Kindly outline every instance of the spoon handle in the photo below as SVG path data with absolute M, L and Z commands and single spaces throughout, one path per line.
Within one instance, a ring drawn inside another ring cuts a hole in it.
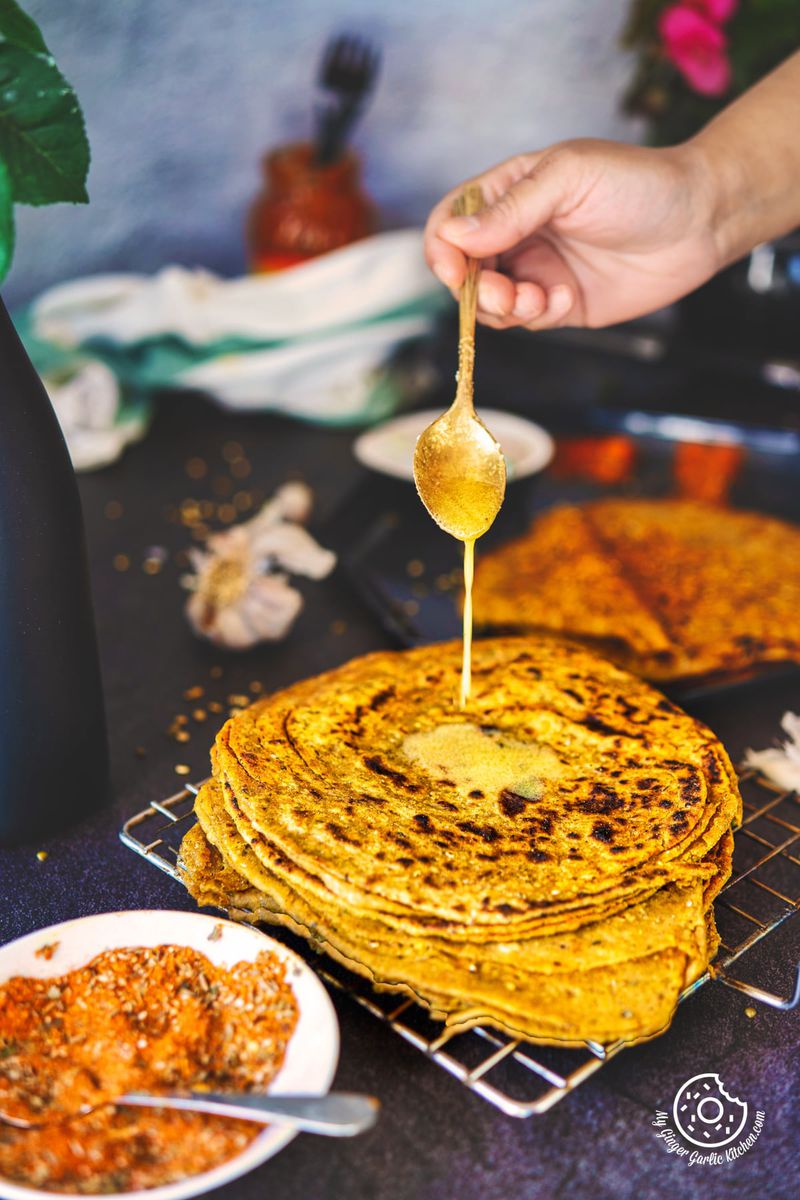
M 470 411 L 474 411 L 473 400 L 473 377 L 475 353 L 475 332 L 480 261 L 474 258 L 467 258 L 467 272 L 459 297 L 459 325 L 458 378 L 456 403 L 467 407 Z M 468 184 L 454 202 L 453 216 L 473 215 L 482 209 L 485 203 L 481 187 L 477 184 Z
M 370 1128 L 378 1118 L 379 1104 L 373 1097 L 348 1093 L 331 1093 L 320 1096 L 286 1095 L 266 1095 L 255 1093 L 188 1093 L 184 1094 L 156 1095 L 144 1093 L 127 1093 L 116 1102 L 127 1105 L 166 1107 L 233 1117 L 264 1123 L 284 1124 L 301 1131 L 337 1137 L 353 1136 Z

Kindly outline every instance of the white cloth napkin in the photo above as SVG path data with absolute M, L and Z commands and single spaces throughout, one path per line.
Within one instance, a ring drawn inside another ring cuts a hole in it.
M 59 285 L 40 296 L 30 311 L 35 336 L 63 348 L 83 348 L 83 352 L 103 354 L 103 345 L 113 350 L 112 365 L 125 370 L 127 378 L 150 386 L 191 388 L 206 391 L 226 407 L 277 410 L 313 420 L 344 422 L 387 413 L 375 410 L 374 395 L 384 366 L 398 345 L 428 333 L 446 294 L 424 264 L 422 231 L 410 229 L 376 235 L 282 272 L 225 281 L 203 270 L 170 266 L 154 275 L 102 275 Z M 148 378 L 140 381 L 141 355 L 120 361 L 127 349 L 148 346 Z M 160 340 L 166 349 L 177 337 L 188 349 L 181 357 L 159 352 Z
M 151 277 L 138 275 L 101 275 L 59 285 L 44 293 L 32 306 L 36 334 L 63 346 L 76 346 L 89 339 L 105 338 L 123 345 L 172 334 L 197 347 L 233 337 L 265 342 L 312 337 L 373 319 L 385 313 L 410 305 L 439 290 L 424 262 L 421 231 L 410 229 L 376 235 L 282 272 L 225 280 L 204 270 L 170 266 Z

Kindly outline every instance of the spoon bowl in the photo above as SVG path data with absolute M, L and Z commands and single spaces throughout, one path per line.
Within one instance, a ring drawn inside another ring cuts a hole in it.
M 497 441 L 473 411 L 455 405 L 423 432 L 418 441 L 414 459 L 414 478 L 420 497 L 431 516 L 444 531 L 463 541 L 474 541 L 485 533 L 495 520 L 504 498 L 506 482 L 506 469 L 504 457 Z
M 500 446 L 476 414 L 473 401 L 473 378 L 478 281 L 480 265 L 477 259 L 468 259 L 466 275 L 459 298 L 459 340 L 456 396 L 449 410 L 429 426 L 419 437 L 414 454 L 414 479 L 421 499 L 435 522 L 448 533 L 466 543 L 473 542 L 491 527 L 503 501 L 506 483 L 506 465 Z M 483 196 L 479 185 L 469 185 L 454 204 L 455 215 L 470 215 L 483 208 Z

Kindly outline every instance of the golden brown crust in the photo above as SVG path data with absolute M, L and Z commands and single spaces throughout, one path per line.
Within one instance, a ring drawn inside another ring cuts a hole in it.
M 549 750 L 557 766 L 539 779 L 536 801 L 490 792 L 467 796 L 444 772 L 435 777 L 403 754 L 404 734 L 465 722 L 455 705 L 461 650 L 456 642 L 407 652 L 374 654 L 255 705 L 222 728 L 216 746 L 217 772 L 231 789 L 227 796 L 260 836 L 254 850 L 290 879 L 296 867 L 315 876 L 349 904 L 427 920 L 429 928 L 497 929 L 499 938 L 558 914 L 702 872 L 701 861 L 731 823 L 738 801 L 717 761 L 718 744 L 711 733 L 644 684 L 572 646 L 530 639 L 497 639 L 476 645 L 470 722 L 486 731 L 487 753 L 500 736 Z
M 694 501 L 610 499 L 579 506 L 555 508 L 536 519 L 526 535 L 478 559 L 474 593 L 476 624 L 480 629 L 554 633 L 575 638 L 645 678 L 664 681 L 745 669 L 757 663 L 800 660 L 800 529 L 762 514 L 730 510 Z
M 666 1025 L 683 987 L 703 973 L 717 942 L 708 906 L 730 870 L 730 828 L 741 810 L 738 790 L 726 754 L 711 732 L 645 684 L 576 646 L 550 639 L 502 638 L 475 646 L 474 693 L 466 714 L 455 708 L 460 664 L 459 644 L 373 654 L 260 701 L 231 719 L 218 734 L 213 753 L 214 779 L 202 788 L 195 805 L 200 825 L 185 838 L 180 859 L 186 883 L 199 902 L 219 904 L 238 917 L 283 925 L 381 987 L 410 994 L 457 1027 L 480 1019 L 542 1041 L 643 1039 Z M 521 791 L 505 785 L 501 774 L 475 789 L 456 763 L 415 757 L 407 739 L 467 729 L 483 757 L 524 763 Z

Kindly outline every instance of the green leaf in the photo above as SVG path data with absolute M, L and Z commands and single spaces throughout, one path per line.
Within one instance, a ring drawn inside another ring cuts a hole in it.
M 35 53 L 50 54 L 38 26 L 28 14 L 24 12 L 14 0 L 0 0 L 0 36 L 6 41 Z
M 15 242 L 15 230 L 13 208 L 13 202 L 10 177 L 4 164 L 0 160 L 0 280 L 4 279 L 10 266 L 13 255 Z
M 80 203 L 88 200 L 85 184 L 89 163 L 89 150 L 82 114 L 75 94 L 50 57 L 40 55 L 7 42 L 0 44 L 0 156 L 9 171 L 14 201 L 36 205 L 60 201 Z

